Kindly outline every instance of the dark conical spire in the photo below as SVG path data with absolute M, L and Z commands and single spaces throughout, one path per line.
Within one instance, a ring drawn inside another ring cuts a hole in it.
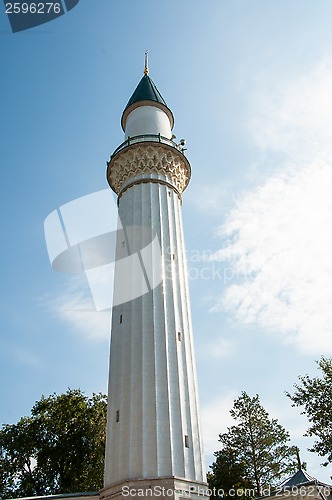
M 150 77 L 146 73 L 140 81 L 131 97 L 128 102 L 126 106 L 124 112 L 130 106 L 135 103 L 141 101 L 152 101 L 157 102 L 166 106 L 167 105 L 156 86 Z
M 144 75 L 141 79 L 129 100 L 123 112 L 121 123 L 124 130 L 127 117 L 133 109 L 141 105 L 154 105 L 164 110 L 168 116 L 171 123 L 172 128 L 174 123 L 174 118 L 172 113 L 156 86 L 155 84 L 149 76 L 148 61 L 147 51 L 145 54 L 145 62 Z

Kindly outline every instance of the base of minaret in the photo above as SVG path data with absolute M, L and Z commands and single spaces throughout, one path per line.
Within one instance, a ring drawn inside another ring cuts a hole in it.
M 100 500 L 120 500 L 138 498 L 145 500 L 157 499 L 182 500 L 186 499 L 199 500 L 208 500 L 208 484 L 172 477 L 165 478 L 135 479 L 123 481 L 100 491 Z

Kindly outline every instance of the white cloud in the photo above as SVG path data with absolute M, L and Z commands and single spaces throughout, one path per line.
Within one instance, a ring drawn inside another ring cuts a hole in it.
M 233 406 L 234 400 L 238 397 L 238 393 L 235 390 L 224 395 L 222 398 L 217 398 L 202 408 L 201 413 L 202 428 L 203 432 L 205 453 L 211 455 L 220 448 L 219 438 L 219 434 L 226 432 L 228 427 L 236 423 L 229 413 Z
M 301 416 L 299 408 L 295 408 L 291 406 L 291 401 L 286 397 L 280 398 L 276 401 L 275 397 L 272 396 L 268 402 L 262 401 L 263 406 L 269 414 L 271 418 L 276 418 L 283 427 L 289 432 L 291 440 L 291 444 L 297 444 L 301 449 L 305 450 L 309 445 L 308 440 L 302 437 L 308 428 L 308 422 L 305 416 Z
M 254 138 L 266 155 L 270 164 L 274 162 L 273 174 L 260 186 L 249 193 L 244 194 L 232 209 L 219 233 L 224 241 L 224 246 L 214 257 L 225 262 L 234 276 L 233 282 L 211 310 L 225 309 L 232 312 L 237 319 L 245 323 L 255 324 L 269 331 L 277 332 L 286 343 L 294 343 L 303 351 L 318 353 L 330 353 L 332 349 L 332 188 L 332 151 L 331 147 L 332 125 L 332 67 L 323 61 L 307 75 L 289 82 L 275 83 L 276 91 L 264 92 L 261 98 L 256 96 L 256 111 L 251 121 L 251 128 Z
M 233 354 L 235 349 L 235 344 L 228 340 L 222 337 L 214 338 L 213 342 L 207 343 L 205 347 L 205 353 L 209 358 L 213 358 L 220 359 L 227 358 Z
M 42 298 L 42 305 L 52 314 L 67 322 L 72 331 L 90 340 L 102 341 L 110 339 L 110 325 L 111 311 L 96 311 L 92 297 L 83 274 L 78 274 L 70 279 L 66 288 L 60 293 Z
M 224 209 L 229 202 L 230 191 L 226 180 L 222 183 L 198 185 L 185 193 L 186 199 L 186 204 L 191 204 L 199 211 L 210 215 L 219 212 Z
M 36 354 L 27 349 L 19 348 L 15 349 L 12 349 L 12 353 L 11 354 L 14 359 L 15 357 L 17 361 L 22 364 L 31 367 L 38 366 L 40 363 L 40 358 L 37 357 Z
M 332 75 L 332 58 L 326 57 L 308 71 L 290 79 L 283 77 L 276 78 L 274 74 L 272 79 L 264 74 L 259 77 L 259 88 L 252 101 L 252 113 L 248 121 L 249 131 L 255 141 L 263 150 L 272 151 L 285 154 L 287 158 L 296 158 L 305 163 L 322 159 L 331 159 L 332 148 L 331 144 L 332 124 L 331 112 L 332 108 L 332 95 L 331 91 Z

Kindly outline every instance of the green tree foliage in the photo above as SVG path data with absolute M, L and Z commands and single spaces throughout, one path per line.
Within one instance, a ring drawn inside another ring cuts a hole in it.
M 325 462 L 321 465 L 326 466 L 332 462 L 332 358 L 326 358 L 322 357 L 317 363 L 322 373 L 322 377 L 317 377 L 311 378 L 307 375 L 299 377 L 300 384 L 294 384 L 295 390 L 293 395 L 286 393 L 293 403 L 292 406 L 301 406 L 305 408 L 301 413 L 306 415 L 311 425 L 305 435 L 319 438 L 314 443 L 313 447 L 308 450 L 316 453 L 321 456 L 326 458 Z
M 213 471 L 207 475 L 209 487 L 214 494 L 213 497 L 216 498 L 221 496 L 231 498 L 235 500 L 240 500 L 253 496 L 254 492 L 254 485 L 250 480 L 246 479 L 246 463 L 242 461 L 236 450 L 223 447 L 223 449 L 214 453 L 216 460 L 210 467 Z
M 106 409 L 107 405 L 106 396 L 99 394 L 95 394 L 90 398 L 86 397 L 80 390 L 68 390 L 65 394 L 59 395 L 54 394 L 48 397 L 43 397 L 33 405 L 30 417 L 23 417 L 17 424 L 3 425 L 0 431 L 0 494 L 3 498 L 85 491 L 97 491 L 102 487 L 103 481 L 104 457 L 106 433 Z
M 242 392 L 240 397 L 234 401 L 234 406 L 230 412 L 232 417 L 237 421 L 237 425 L 230 426 L 226 433 L 218 435 L 223 448 L 214 454 L 217 459 L 211 466 L 210 485 L 225 490 L 225 497 L 230 489 L 247 489 L 254 488 L 253 496 L 260 496 L 266 488 L 274 486 L 285 475 L 296 471 L 296 448 L 288 445 L 289 433 L 280 425 L 276 419 L 271 419 L 261 404 L 258 395 L 252 397 L 248 396 L 246 392 Z M 250 491 L 245 495 L 250 497 Z

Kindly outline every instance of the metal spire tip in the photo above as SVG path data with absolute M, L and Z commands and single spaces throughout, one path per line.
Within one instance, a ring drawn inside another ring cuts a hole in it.
M 145 55 L 145 62 L 144 75 L 148 75 L 149 71 L 148 66 L 148 50 L 146 50 Z

